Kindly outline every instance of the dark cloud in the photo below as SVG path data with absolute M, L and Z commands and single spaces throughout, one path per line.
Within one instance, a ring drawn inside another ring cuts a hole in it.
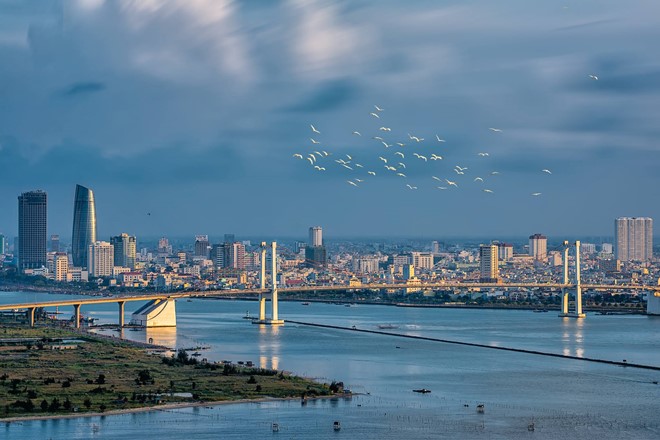
M 62 95 L 66 97 L 74 97 L 82 95 L 86 95 L 101 92 L 106 89 L 106 84 L 99 82 L 77 82 L 62 91 Z

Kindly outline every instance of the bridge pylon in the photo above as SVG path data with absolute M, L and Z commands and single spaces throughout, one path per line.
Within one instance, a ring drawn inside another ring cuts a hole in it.
M 278 310 L 277 272 L 277 246 L 276 242 L 271 242 L 271 256 L 272 268 L 271 272 L 272 284 L 271 292 L 264 292 L 266 289 L 266 259 L 268 246 L 266 242 L 261 242 L 261 256 L 260 287 L 262 291 L 259 295 L 259 318 L 252 320 L 252 324 L 280 325 L 284 325 L 284 320 L 279 319 Z M 266 302 L 269 298 L 271 302 L 271 317 L 267 319 L 266 312 Z
M 575 309 L 572 313 L 569 309 L 569 291 L 567 287 L 562 287 L 562 304 L 561 311 L 559 315 L 561 317 L 585 318 L 587 314 L 583 313 L 582 304 L 581 268 L 580 259 L 580 241 L 576 241 L 574 244 L 575 248 L 575 275 L 576 279 L 575 286 Z M 568 241 L 564 241 L 563 282 L 564 285 L 568 285 L 569 279 L 568 258 L 570 245 L 569 245 Z

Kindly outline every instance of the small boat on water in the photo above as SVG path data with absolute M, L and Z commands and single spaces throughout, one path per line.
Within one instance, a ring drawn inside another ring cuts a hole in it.
M 272 423 L 272 431 L 275 432 L 279 432 L 279 424 L 277 423 Z
M 341 429 L 341 425 L 339 421 L 334 421 L 333 426 L 334 431 L 339 431 Z
M 413 392 L 425 394 L 427 393 L 431 393 L 431 390 L 424 388 L 420 389 L 413 389 Z
M 304 306 L 308 306 L 311 304 L 308 302 L 303 302 L 302 305 Z
M 477 407 L 477 412 L 481 414 L 483 414 L 485 412 L 485 408 L 484 404 L 478 404 Z

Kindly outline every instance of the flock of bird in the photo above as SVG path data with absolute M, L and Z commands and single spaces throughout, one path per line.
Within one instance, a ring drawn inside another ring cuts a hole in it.
M 294 158 L 306 162 L 317 172 L 326 172 L 331 167 L 339 167 L 350 172 L 351 177 L 345 183 L 353 187 L 360 187 L 367 179 L 371 179 L 382 173 L 400 179 L 408 190 L 417 190 L 419 187 L 409 182 L 406 172 L 411 160 L 422 162 L 427 166 L 436 161 L 447 161 L 444 149 L 440 149 L 447 141 L 437 134 L 429 141 L 418 135 L 408 133 L 404 143 L 389 138 L 393 132 L 392 128 L 382 124 L 386 113 L 384 108 L 374 105 L 374 111 L 369 114 L 378 127 L 377 132 L 371 139 L 380 152 L 373 153 L 373 149 L 365 150 L 371 157 L 366 161 L 360 162 L 350 154 L 342 154 L 337 157 L 326 149 L 322 140 L 322 133 L 314 124 L 310 124 L 311 134 L 310 140 L 312 148 L 318 148 L 314 151 L 293 154 Z M 488 194 L 496 193 L 489 186 L 490 181 L 500 175 L 499 171 L 493 170 L 484 175 L 471 178 L 464 178 L 471 171 L 467 166 L 455 165 L 449 172 L 452 179 L 431 174 L 429 179 L 437 190 L 446 190 L 470 184 L 481 186 L 481 191 Z M 491 156 L 489 152 L 483 151 L 476 153 L 478 160 L 487 161 Z M 490 126 L 488 130 L 495 134 L 502 133 L 502 129 Z M 551 169 L 543 168 L 538 171 L 551 176 Z M 362 132 L 354 130 L 352 136 L 363 138 Z M 528 193 L 534 197 L 542 196 L 541 191 Z M 597 75 L 589 75 L 590 79 L 597 81 Z

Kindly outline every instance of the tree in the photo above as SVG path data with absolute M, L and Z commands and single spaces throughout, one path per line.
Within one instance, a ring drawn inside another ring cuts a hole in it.
M 89 409 L 91 407 L 92 403 L 90 399 L 89 398 L 85 398 L 83 402 L 83 405 L 87 408 Z
M 40 407 L 43 412 L 47 411 L 49 406 L 48 402 L 45 399 L 41 401 Z
M 97 383 L 95 384 L 104 384 L 105 382 L 106 376 L 103 374 L 99 374 L 99 375 L 95 382 Z
M 248 380 L 247 383 L 250 384 L 256 384 L 257 382 L 255 377 L 253 376 L 255 375 L 251 375 Z

